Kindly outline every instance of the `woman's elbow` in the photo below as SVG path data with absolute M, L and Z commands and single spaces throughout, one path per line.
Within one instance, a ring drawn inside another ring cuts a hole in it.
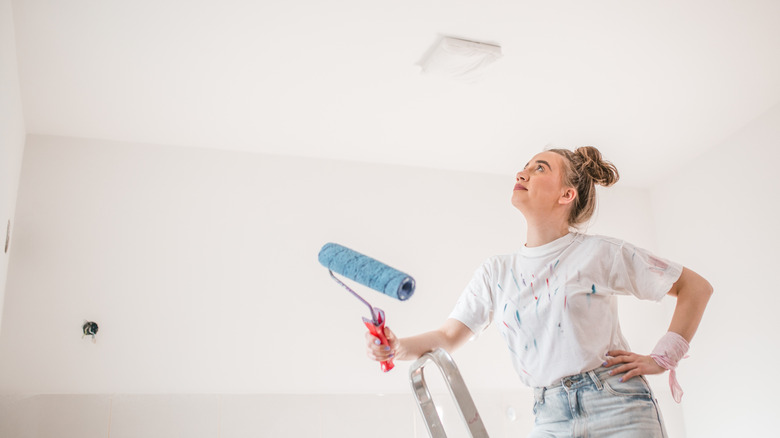
M 693 273 L 697 276 L 696 280 L 695 287 L 698 293 L 708 298 L 712 296 L 714 289 L 710 282 L 706 279 L 698 274 Z
M 708 298 L 712 296 L 714 292 L 714 289 L 712 285 L 705 279 L 704 280 L 705 286 L 706 286 L 704 291 L 706 294 Z
M 702 298 L 708 300 L 714 292 L 714 288 L 706 279 L 695 272 L 687 268 L 683 268 L 683 272 L 678 280 L 673 286 L 669 293 L 671 295 L 675 296 L 679 299 L 681 295 Z
M 708 280 L 693 271 L 688 270 L 689 274 L 689 279 L 682 289 L 695 293 L 695 295 L 708 301 L 714 292 L 714 288 Z

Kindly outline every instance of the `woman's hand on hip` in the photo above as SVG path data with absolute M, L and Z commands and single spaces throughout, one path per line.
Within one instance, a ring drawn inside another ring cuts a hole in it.
M 634 377 L 641 375 L 645 375 L 660 374 L 666 371 L 666 369 L 657 364 L 653 358 L 648 355 L 641 355 L 627 351 L 621 350 L 613 350 L 606 353 L 609 357 L 604 364 L 605 367 L 610 367 L 614 365 L 621 364 L 621 365 L 610 371 L 610 375 L 625 373 L 622 377 L 621 381 L 626 381 Z

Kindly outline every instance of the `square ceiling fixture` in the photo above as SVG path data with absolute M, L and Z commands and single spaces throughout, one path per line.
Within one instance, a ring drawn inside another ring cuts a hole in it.
M 501 46 L 445 36 L 440 38 L 421 60 L 422 73 L 443 76 L 448 78 L 466 82 L 474 82 L 482 75 L 486 67 L 502 57 Z

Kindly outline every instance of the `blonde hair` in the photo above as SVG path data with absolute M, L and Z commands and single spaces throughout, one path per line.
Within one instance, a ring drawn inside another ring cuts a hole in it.
M 568 187 L 572 187 L 576 189 L 577 194 L 571 208 L 568 220 L 570 226 L 574 227 L 588 221 L 592 216 L 596 207 L 596 183 L 607 188 L 618 181 L 619 177 L 618 171 L 614 164 L 603 159 L 599 150 L 592 146 L 582 146 L 573 151 L 566 149 L 547 149 L 564 157 L 563 184 Z

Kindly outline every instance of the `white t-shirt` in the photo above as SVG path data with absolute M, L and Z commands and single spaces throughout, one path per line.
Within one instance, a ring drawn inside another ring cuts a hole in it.
M 606 352 L 613 349 L 630 349 L 619 327 L 616 295 L 633 295 L 641 299 L 661 300 L 683 272 L 681 265 L 656 257 L 647 251 L 617 239 L 573 232 L 542 246 L 530 248 L 524 246 L 517 253 L 489 258 L 476 272 L 449 316 L 463 322 L 477 336 L 494 320 L 512 355 L 514 366 L 522 382 L 531 387 L 548 386 L 562 378 L 596 368 L 604 362 Z

